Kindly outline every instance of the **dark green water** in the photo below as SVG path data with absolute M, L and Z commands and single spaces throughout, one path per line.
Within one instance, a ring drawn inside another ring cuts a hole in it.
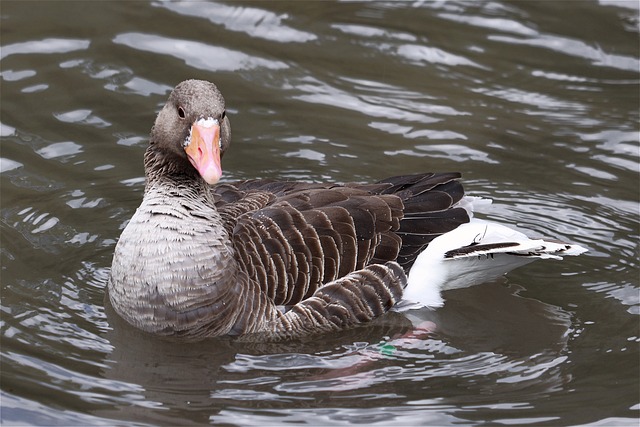
M 639 9 L 637 1 L 345 2 L 164 2 L 4 1 L 0 2 L 1 242 L 1 420 L 3 425 L 318 425 L 637 425 L 640 407 L 639 150 Z M 369 326 L 304 343 L 249 345 L 220 340 L 188 345 L 155 340 L 130 329 L 104 307 L 103 296 L 114 244 L 141 199 L 143 185 L 142 157 L 150 127 L 170 88 L 187 77 L 215 81 L 226 97 L 235 142 L 223 162 L 226 180 L 265 177 L 319 181 L 370 181 L 406 172 L 461 170 L 468 193 L 494 198 L 493 218 L 540 235 L 573 241 L 589 248 L 589 254 L 560 262 L 540 262 L 512 272 L 502 281 L 447 293 L 444 308 L 417 312 L 418 321 L 427 321 L 431 332 L 418 338 L 403 337 L 408 321 L 392 314 Z

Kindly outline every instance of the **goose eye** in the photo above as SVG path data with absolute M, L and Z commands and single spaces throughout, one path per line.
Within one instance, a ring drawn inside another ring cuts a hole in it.
M 223 110 L 223 111 L 220 116 L 220 120 L 223 121 L 226 116 L 226 110 Z
M 180 106 L 178 108 L 178 114 L 181 119 L 184 119 L 186 116 L 185 110 Z

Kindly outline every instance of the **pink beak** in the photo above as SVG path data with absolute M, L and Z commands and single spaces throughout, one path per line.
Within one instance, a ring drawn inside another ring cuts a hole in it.
M 185 147 L 185 151 L 191 163 L 198 171 L 204 180 L 209 184 L 214 184 L 218 182 L 222 175 L 220 156 L 220 127 L 217 123 L 211 126 L 204 126 L 195 122 L 191 128 L 191 135 L 189 145 Z

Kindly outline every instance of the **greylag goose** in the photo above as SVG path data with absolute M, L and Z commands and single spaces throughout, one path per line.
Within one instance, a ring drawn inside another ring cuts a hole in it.
M 190 79 L 177 85 L 157 117 L 144 158 L 146 180 L 143 201 L 123 231 L 115 249 L 107 290 L 111 305 L 129 324 L 153 334 L 197 339 L 227 335 L 282 340 L 339 330 L 373 320 L 391 309 L 442 305 L 441 290 L 467 286 L 498 277 L 513 268 L 539 258 L 557 258 L 586 251 L 578 245 L 534 239 L 500 225 L 472 218 L 473 209 L 487 201 L 464 195 L 459 173 L 425 173 L 388 178 L 373 184 L 322 184 L 252 180 L 235 183 L 219 183 L 222 174 L 221 159 L 231 143 L 231 130 L 223 96 L 214 84 Z

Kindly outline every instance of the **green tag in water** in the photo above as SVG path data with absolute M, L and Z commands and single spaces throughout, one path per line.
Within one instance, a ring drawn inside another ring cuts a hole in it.
M 388 343 L 385 343 L 381 345 L 380 350 L 380 354 L 387 356 L 391 356 L 396 351 L 396 347 Z

